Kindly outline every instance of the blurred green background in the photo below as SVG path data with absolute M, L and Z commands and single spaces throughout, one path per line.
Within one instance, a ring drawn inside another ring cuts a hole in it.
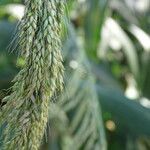
M 64 31 L 62 35 L 63 48 L 62 51 L 64 57 L 65 73 L 65 87 L 64 92 L 60 95 L 54 96 L 51 102 L 49 116 L 50 116 L 46 134 L 43 140 L 43 145 L 40 149 L 59 150 L 107 150 L 150 150 L 150 66 L 150 0 L 67 0 L 66 17 L 64 17 Z M 23 15 L 24 9 L 23 1 L 19 0 L 0 0 L 0 100 L 10 93 L 11 81 L 23 65 L 23 60 L 18 57 L 18 50 L 16 45 L 17 26 L 20 20 Z

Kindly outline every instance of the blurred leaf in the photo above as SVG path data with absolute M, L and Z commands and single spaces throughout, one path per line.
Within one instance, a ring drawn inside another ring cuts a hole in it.
M 66 89 L 60 98 L 58 105 L 59 105 L 60 109 L 61 110 L 62 110 L 66 113 L 69 120 L 69 124 L 63 125 L 65 123 L 59 123 L 62 127 L 58 127 L 61 128 L 66 126 L 66 131 L 64 128 L 63 130 L 63 134 L 60 134 L 62 141 L 62 149 L 66 150 L 70 150 L 73 146 L 75 150 L 80 149 L 96 149 L 94 150 L 101 148 L 102 150 L 106 150 L 106 144 L 104 130 L 101 115 L 100 105 L 97 98 L 97 95 L 95 87 L 95 82 L 93 77 L 91 73 L 90 72 L 90 65 L 87 60 L 83 50 L 80 46 L 81 46 L 78 41 L 77 36 L 74 31 L 73 26 L 69 25 L 68 28 L 69 32 L 68 37 L 69 40 L 66 42 L 70 42 L 70 39 L 74 40 L 71 43 L 76 45 L 76 56 L 74 60 L 78 65 L 77 69 L 73 68 L 72 73 L 69 72 L 70 69 L 68 67 L 69 78 L 66 79 Z M 71 56 L 68 60 L 69 62 L 72 61 Z M 60 111 L 59 116 L 64 113 Z M 71 45 L 70 48 L 72 47 Z
M 85 47 L 88 51 L 87 52 L 89 56 L 95 59 L 97 54 L 96 55 L 96 50 L 97 50 L 100 39 L 100 34 L 102 27 L 102 26 L 104 22 L 107 9 L 108 0 L 87 0 L 87 12 L 85 18 L 84 24 L 85 40 Z
M 9 50 L 7 48 L 10 43 L 12 39 L 12 36 L 11 36 L 13 33 L 15 29 L 16 23 L 11 23 L 7 21 L 0 21 L 0 51 L 4 51 Z
M 127 23 L 130 22 L 131 23 L 138 24 L 139 23 L 137 18 L 131 9 L 126 5 L 125 0 L 111 0 L 110 2 L 110 6 L 112 10 L 116 10 L 118 14 L 119 14 L 125 19 Z
M 131 100 L 125 97 L 124 94 L 115 89 L 102 86 L 98 86 L 97 88 L 102 107 L 106 112 L 106 110 L 110 112 L 111 112 L 115 119 L 116 117 L 117 121 L 121 123 L 124 129 L 125 130 L 129 132 L 131 134 L 135 136 L 150 136 L 150 129 L 149 131 L 150 123 L 150 109 L 144 107 L 139 103 L 136 101 Z
M 126 58 L 130 67 L 131 70 L 135 77 L 136 78 L 138 77 L 139 73 L 139 65 L 137 53 L 135 48 L 131 40 L 119 25 L 114 19 L 110 18 L 108 18 L 105 23 L 104 25 L 107 30 L 107 31 L 109 35 L 108 38 L 110 35 L 113 39 L 113 37 L 117 38 L 117 39 L 120 43 L 123 49 L 123 51 L 126 56 Z M 106 55 L 106 52 L 102 52 L 106 49 L 102 49 L 100 46 L 99 50 L 99 54 L 101 57 L 101 53 L 105 53 Z M 110 38 L 108 41 L 107 39 L 102 42 L 109 42 L 105 44 L 110 45 Z M 107 34 L 106 32 L 105 34 Z
M 150 89 L 150 68 L 149 70 L 150 63 L 150 52 L 145 52 L 144 54 L 143 52 L 142 59 L 142 63 L 141 74 L 141 78 L 139 87 L 141 90 L 142 94 L 146 97 L 150 99 L 150 91 L 149 93 Z
M 22 1 L 20 0 L 0 0 L 0 5 L 5 5 L 11 3 L 17 3 Z
M 131 32 L 137 39 L 143 47 L 145 51 L 146 51 L 150 52 L 150 36 L 146 33 L 140 28 L 134 25 L 131 25 L 129 28 L 129 29 Z

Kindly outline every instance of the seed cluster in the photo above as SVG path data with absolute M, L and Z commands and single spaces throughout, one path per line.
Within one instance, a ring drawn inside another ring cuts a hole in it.
M 0 114 L 0 120 L 2 124 L 6 126 L 3 132 L 2 150 L 37 150 L 40 146 L 46 126 L 48 119 L 48 108 L 50 99 L 56 90 L 63 90 L 63 75 L 64 69 L 62 64 L 61 47 L 61 42 L 60 38 L 61 30 L 61 22 L 63 14 L 65 4 L 64 0 L 25 0 L 26 7 L 25 14 L 21 22 L 19 29 L 19 47 L 21 51 L 21 55 L 25 61 L 25 66 L 13 80 L 14 84 L 12 88 L 12 92 L 10 96 L 3 98 L 7 105 L 4 105 Z

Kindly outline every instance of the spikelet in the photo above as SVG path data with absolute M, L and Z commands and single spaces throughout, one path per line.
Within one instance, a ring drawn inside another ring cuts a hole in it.
M 25 66 L 13 80 L 14 84 L 12 88 L 12 93 L 7 97 L 5 97 L 3 101 L 7 103 L 3 107 L 0 116 L 1 125 L 5 124 L 6 126 L 3 132 L 3 144 L 2 150 L 35 150 L 39 149 L 44 133 L 48 119 L 48 115 L 49 103 L 50 99 L 56 90 L 63 90 L 63 74 L 64 70 L 62 62 L 61 49 L 61 42 L 60 38 L 61 30 L 61 22 L 63 14 L 65 1 L 61 0 L 27 0 L 25 4 L 26 4 L 26 8 L 25 15 L 22 20 L 19 30 L 20 31 L 19 38 L 19 47 L 21 50 L 21 54 L 25 60 Z

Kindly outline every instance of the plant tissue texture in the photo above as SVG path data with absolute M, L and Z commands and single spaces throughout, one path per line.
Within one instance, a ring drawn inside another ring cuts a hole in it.
M 25 61 L 25 64 L 23 68 L 15 78 L 13 81 L 14 83 L 11 94 L 3 100 L 6 104 L 2 108 L 0 113 L 0 117 L 1 125 L 5 126 L 3 133 L 2 150 L 35 150 L 39 149 L 44 133 L 48 119 L 48 109 L 50 100 L 55 91 L 61 91 L 63 87 L 63 73 L 64 69 L 62 64 L 61 47 L 61 42 L 60 38 L 61 34 L 61 21 L 63 16 L 64 10 L 64 6 L 65 2 L 62 0 L 26 0 L 25 5 L 26 5 L 25 14 L 20 24 L 19 28 L 18 43 L 21 57 L 23 57 Z

